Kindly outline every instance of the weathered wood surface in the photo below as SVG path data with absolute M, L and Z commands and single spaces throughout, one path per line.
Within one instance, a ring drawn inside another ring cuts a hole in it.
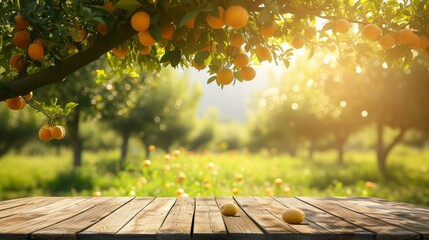
M 194 198 L 110 197 L 35 197 L 10 200 L 0 202 L 0 239 L 47 239 L 51 240 L 83 239 L 87 240 L 94 239 L 102 240 L 117 239 L 257 239 L 341 240 L 390 239 L 394 240 L 411 239 L 429 239 L 429 208 L 375 198 L 351 197 L 327 197 L 323 198 L 313 197 L 216 197 Z M 307 216 L 302 224 L 287 224 L 282 219 L 282 212 L 289 207 L 301 208 Z M 227 202 L 235 202 L 239 207 L 238 215 L 232 217 L 224 216 L 220 213 L 220 206 Z

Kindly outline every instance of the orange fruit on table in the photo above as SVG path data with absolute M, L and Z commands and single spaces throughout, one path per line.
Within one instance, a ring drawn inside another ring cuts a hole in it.
M 245 39 L 243 35 L 238 33 L 236 33 L 232 35 L 230 41 L 231 41 L 231 45 L 235 47 L 239 47 L 243 45 L 245 41 Z
M 247 11 L 244 7 L 237 5 L 233 5 L 226 10 L 225 15 L 225 22 L 226 24 L 234 29 L 239 29 L 245 26 L 248 22 L 249 16 Z
M 206 18 L 207 23 L 211 28 L 215 29 L 219 29 L 225 26 L 225 11 L 222 7 L 218 7 L 218 17 L 216 17 L 212 15 L 209 13 Z
M 305 40 L 301 37 L 295 37 L 292 42 L 292 46 L 296 49 L 299 49 L 303 47 L 305 42 Z
M 361 34 L 362 38 L 373 41 L 378 39 L 379 35 L 381 34 L 381 30 L 380 29 L 377 25 L 373 24 L 367 24 L 362 30 Z
M 43 141 L 49 141 L 53 138 L 51 134 L 51 127 L 47 126 L 49 125 L 45 125 L 41 127 L 38 132 L 39 139 Z
M 28 48 L 28 54 L 31 58 L 35 60 L 39 60 L 43 58 L 44 56 L 44 49 L 42 45 L 38 43 L 32 43 Z
M 86 38 L 87 32 L 83 29 L 76 27 L 75 27 L 71 29 L 71 37 L 74 42 L 81 42 Z
M 383 35 L 378 39 L 378 41 L 379 45 L 384 49 L 389 49 L 393 48 L 396 42 L 395 38 L 392 34 L 388 33 Z
M 260 28 L 260 32 L 262 36 L 268 37 L 272 37 L 275 33 L 277 29 L 277 25 L 273 22 L 269 22 L 262 24 L 262 26 Z
M 65 137 L 66 132 L 64 128 L 64 127 L 58 125 L 56 126 L 55 126 L 51 128 L 50 129 L 51 137 L 55 139 L 61 139 Z
M 245 67 L 249 64 L 250 60 L 249 56 L 247 54 L 243 53 L 238 53 L 235 58 L 233 62 L 233 64 L 237 67 L 241 68 Z
M 271 52 L 269 48 L 265 46 L 257 46 L 255 50 L 256 54 L 258 57 L 260 62 L 266 61 L 270 62 L 272 61 L 272 57 Z
M 304 32 L 304 36 L 307 38 L 313 38 L 317 33 L 317 31 L 315 27 L 309 27 L 305 29 Z
M 121 45 L 120 45 L 117 47 L 112 49 L 113 54 L 116 56 L 121 58 L 126 56 L 127 52 L 127 49 L 125 48 Z
M 31 90 L 31 92 L 23 96 L 22 97 L 27 101 L 28 101 L 33 97 L 33 93 Z
M 196 15 L 193 17 L 185 23 L 185 26 L 188 28 L 193 29 L 195 24 L 196 16 Z
M 140 51 L 140 54 L 145 55 L 149 54 L 151 52 L 151 48 L 147 46 L 143 46 Z
M 403 30 L 399 31 L 398 39 L 401 45 L 402 44 L 410 44 L 413 40 L 415 35 L 413 31 L 407 28 L 405 29 L 401 29 Z
M 139 32 L 138 37 L 141 44 L 145 46 L 151 46 L 155 44 L 156 42 L 154 38 L 152 36 L 149 31 L 141 31 L 143 32 Z
M 250 66 L 247 66 L 242 68 L 241 67 L 240 72 L 242 76 L 243 80 L 249 81 L 254 79 L 256 75 L 256 72 L 254 68 Z
M 104 36 L 105 35 L 108 33 L 108 28 L 107 24 L 100 22 L 98 22 L 97 25 L 97 32 Z
M 162 28 L 162 37 L 165 39 L 171 39 L 173 36 L 175 28 L 174 27 L 171 23 L 170 25 L 167 25 Z
M 24 30 L 30 26 L 30 22 L 23 19 L 25 18 L 21 15 L 19 14 L 15 16 L 15 21 L 16 23 L 15 28 L 19 31 Z
M 232 83 L 234 76 L 232 70 L 227 68 L 222 68 L 224 69 L 220 69 L 217 73 L 217 77 L 216 79 L 218 84 L 223 85 L 227 85 L 231 83 Z
M 9 64 L 10 62 L 10 67 L 11 69 L 15 69 L 19 71 L 20 71 L 24 68 L 25 64 L 25 60 L 22 54 L 14 54 L 10 59 Z
M 20 96 L 15 97 L 11 98 L 10 98 L 6 100 L 6 103 L 9 108 L 9 109 L 14 110 L 19 110 L 24 108 L 26 104 L 25 100 Z
M 334 25 L 334 30 L 339 33 L 344 34 L 348 32 L 350 28 L 350 24 L 348 20 L 344 19 L 339 19 L 341 20 L 336 21 Z
M 132 17 L 131 18 L 131 24 L 134 30 L 141 32 L 141 31 L 145 31 L 149 28 L 150 24 L 150 16 L 147 12 L 143 11 L 139 11 L 135 13 L 134 13 Z
M 12 40 L 15 46 L 21 49 L 26 49 L 28 46 L 30 42 L 30 34 L 28 31 L 22 30 L 24 31 L 20 31 L 16 32 Z

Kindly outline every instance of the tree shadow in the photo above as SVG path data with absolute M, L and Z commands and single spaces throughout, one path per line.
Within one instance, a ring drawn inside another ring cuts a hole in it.
M 58 174 L 57 177 L 46 183 L 46 188 L 45 186 L 46 191 L 49 191 L 51 195 L 69 195 L 74 192 L 80 192 L 85 190 L 89 190 L 93 189 L 95 180 L 89 173 L 80 169 L 73 171 L 64 171 Z

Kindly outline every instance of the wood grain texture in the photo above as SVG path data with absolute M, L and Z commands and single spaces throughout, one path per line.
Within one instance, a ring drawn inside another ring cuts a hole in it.
M 161 240 L 178 239 L 191 239 L 191 234 L 193 221 L 193 217 L 195 209 L 195 198 L 184 197 L 186 198 L 178 198 L 176 202 L 172 208 L 169 212 L 157 234 L 157 238 Z
M 57 197 L 52 197 L 50 198 L 34 198 L 36 199 L 28 198 L 26 199 L 22 202 L 23 204 L 18 205 L 14 207 L 8 208 L 1 211 L 0 212 L 0 218 L 2 218 L 17 214 L 23 212 L 25 212 L 32 209 L 50 204 L 65 198 Z
M 210 198 L 196 198 L 193 231 L 192 239 L 227 239 L 227 231 L 219 208 L 214 198 Z

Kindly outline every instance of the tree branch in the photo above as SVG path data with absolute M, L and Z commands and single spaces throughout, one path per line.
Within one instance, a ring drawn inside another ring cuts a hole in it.
M 75 71 L 88 64 L 96 60 L 111 49 L 133 37 L 138 32 L 134 31 L 129 23 L 123 23 L 114 33 L 101 37 L 95 41 L 92 46 L 65 59 L 57 65 L 46 68 L 36 73 L 19 78 L 6 82 L 0 86 L 0 101 L 9 98 L 21 95 L 25 95 L 31 91 L 49 84 L 62 81 L 66 77 Z

